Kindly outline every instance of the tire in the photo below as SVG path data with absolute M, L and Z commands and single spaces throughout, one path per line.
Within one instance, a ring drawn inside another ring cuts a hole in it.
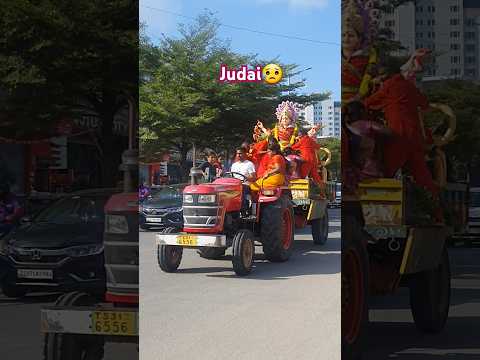
M 294 231 L 294 215 L 292 206 L 290 201 L 287 197 L 282 197 L 276 201 L 277 202 L 265 204 L 260 211 L 261 233 L 261 237 L 263 245 L 263 251 L 267 260 L 274 262 L 283 262 L 289 259 L 293 251 Z
M 165 272 L 171 273 L 177 270 L 181 262 L 183 254 L 183 249 L 181 246 L 169 245 L 158 245 L 157 250 L 157 259 L 159 267 Z M 163 234 L 173 233 L 177 232 L 177 228 L 169 227 L 162 231 Z
M 358 221 L 352 216 L 346 216 L 341 222 L 348 225 L 343 228 L 342 241 L 342 271 L 341 276 L 342 280 L 341 284 L 342 300 L 342 360 L 358 360 L 362 358 L 362 353 L 366 343 L 368 320 L 369 263 L 367 251 L 365 245 L 365 235 Z
M 443 330 L 447 320 L 449 311 L 451 286 L 450 279 L 450 269 L 448 253 L 445 246 L 439 266 L 435 269 L 422 272 L 414 275 L 410 281 L 410 304 L 413 317 L 417 328 L 424 333 L 437 333 Z
M 48 333 L 44 335 L 43 360 L 101 360 L 104 356 L 104 337 L 100 335 L 84 335 L 72 334 Z M 54 306 L 91 306 L 95 304 L 96 300 L 88 294 L 79 292 L 63 294 L 56 302 Z
M 325 216 L 322 218 L 316 219 L 311 221 L 311 230 L 314 244 L 317 245 L 323 245 L 327 242 L 328 238 L 329 230 L 329 220 L 328 211 L 325 211 Z
M 4 283 L 2 287 L 2 291 L 4 295 L 10 298 L 20 298 L 24 297 L 27 293 L 27 289 L 19 287 L 14 284 L 10 284 Z
M 209 259 L 218 259 L 224 256 L 226 251 L 226 248 L 220 248 L 212 247 L 208 248 L 206 247 L 198 250 L 197 252 L 202 258 Z
M 241 230 L 236 233 L 234 237 L 232 246 L 233 250 L 232 262 L 234 271 L 237 275 L 242 276 L 248 275 L 251 272 L 253 265 L 255 250 L 254 237 L 252 232 L 248 230 Z

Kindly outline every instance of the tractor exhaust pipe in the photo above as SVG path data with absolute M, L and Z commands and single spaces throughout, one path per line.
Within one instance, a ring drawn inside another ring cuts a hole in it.
M 203 175 L 203 174 L 202 170 L 194 166 L 195 167 L 192 167 L 190 171 L 191 185 L 195 185 L 199 184 L 199 180 Z

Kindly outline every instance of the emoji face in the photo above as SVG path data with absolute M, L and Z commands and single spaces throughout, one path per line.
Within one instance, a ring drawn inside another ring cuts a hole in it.
M 264 81 L 269 84 L 275 84 L 282 80 L 283 72 L 280 66 L 276 64 L 267 64 L 263 69 Z

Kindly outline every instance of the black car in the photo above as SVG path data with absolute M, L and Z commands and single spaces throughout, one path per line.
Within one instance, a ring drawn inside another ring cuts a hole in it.
M 100 296 L 104 293 L 106 282 L 105 278 L 103 244 L 104 220 L 104 207 L 107 201 L 118 190 L 108 189 L 97 189 L 73 193 L 57 201 L 38 213 L 35 217 L 7 235 L 0 240 L 0 282 L 4 295 L 11 297 L 17 297 L 22 296 L 29 292 L 42 291 L 57 291 L 66 292 L 74 290 L 86 291 Z
M 170 185 L 152 188 L 150 195 L 140 204 L 139 211 L 139 223 L 141 228 L 145 230 L 155 227 L 161 229 L 168 227 L 174 227 L 178 229 L 183 228 L 182 194 L 185 184 L 177 184 L 175 185 Z

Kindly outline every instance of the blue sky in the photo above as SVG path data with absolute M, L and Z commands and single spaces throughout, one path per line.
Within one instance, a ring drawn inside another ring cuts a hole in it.
M 205 9 L 211 11 L 220 22 L 227 25 L 249 28 L 255 30 L 304 38 L 324 42 L 337 43 L 335 45 L 288 39 L 233 29 L 221 26 L 218 33 L 221 38 L 230 40 L 232 50 L 247 54 L 258 54 L 260 58 L 269 59 L 277 57 L 284 63 L 294 63 L 300 65 L 299 69 L 312 68 L 294 79 L 306 78 L 306 86 L 300 91 L 305 93 L 331 91 L 334 99 L 340 99 L 340 0 L 147 0 L 140 0 L 140 21 L 147 23 L 147 33 L 154 42 L 162 33 L 167 36 L 178 37 L 177 27 L 179 23 L 190 24 L 193 20 L 146 8 L 151 7 L 178 13 L 190 17 L 195 17 Z

